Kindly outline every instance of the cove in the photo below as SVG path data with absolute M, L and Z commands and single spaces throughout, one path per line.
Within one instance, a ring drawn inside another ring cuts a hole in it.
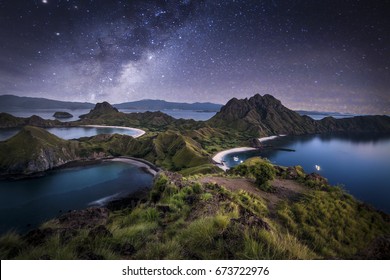
M 358 199 L 372 205 L 376 208 L 386 212 L 390 214 L 390 136 L 388 135 L 329 134 L 325 135 L 287 136 L 277 138 L 263 143 L 272 146 L 258 150 L 227 154 L 223 159 L 228 167 L 236 166 L 242 160 L 256 156 L 260 156 L 269 159 L 272 163 L 284 166 L 288 166 L 301 165 L 307 173 L 316 172 L 328 179 L 329 183 L 333 185 L 340 184 L 351 194 Z
M 89 137 L 101 134 L 122 134 L 137 137 L 141 136 L 145 132 L 138 129 L 133 128 L 110 126 L 78 126 L 76 127 L 60 127 L 46 128 L 47 131 L 63 139 L 69 140 L 70 139 L 75 139 L 83 137 Z M 20 129 L 13 128 L 11 129 L 0 129 L 0 141 L 4 141 L 10 138 L 18 133 Z
M 90 206 L 100 206 L 112 198 L 124 196 L 132 193 L 140 189 L 150 188 L 154 177 L 142 167 L 142 164 L 132 164 L 119 161 L 104 161 L 93 165 L 62 169 L 51 171 L 44 177 L 13 181 L 0 180 L 0 234 L 9 230 L 14 229 L 20 232 L 24 232 L 37 226 L 41 223 L 68 211 L 86 208 Z

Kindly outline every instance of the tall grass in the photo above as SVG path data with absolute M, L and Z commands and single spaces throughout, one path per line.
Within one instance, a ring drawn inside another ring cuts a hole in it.
M 360 204 L 349 196 L 344 194 L 341 189 L 336 189 L 330 192 L 326 191 L 313 191 L 302 200 L 298 202 L 289 204 L 285 203 L 279 205 L 278 216 L 284 225 L 304 243 L 317 253 L 327 258 L 350 258 L 360 250 L 364 248 L 377 236 L 389 234 L 390 229 L 388 224 L 379 213 L 360 206 Z

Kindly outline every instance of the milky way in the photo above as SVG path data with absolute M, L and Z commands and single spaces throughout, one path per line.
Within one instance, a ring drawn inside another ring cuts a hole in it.
M 308 0 L 220 1 L 162 0 L 158 1 L 52 0 L 18 1 L 0 1 L 0 94 L 12 94 L 64 100 L 96 102 L 106 100 L 113 103 L 143 99 L 160 99 L 189 102 L 204 101 L 223 103 L 233 97 L 243 98 L 257 93 L 274 95 L 286 105 L 294 109 L 348 112 L 368 114 L 390 114 L 390 63 L 389 40 L 390 21 L 385 12 L 389 5 L 389 1 L 312 1 Z

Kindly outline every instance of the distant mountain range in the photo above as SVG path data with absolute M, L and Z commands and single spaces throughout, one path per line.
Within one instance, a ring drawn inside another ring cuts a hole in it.
M 315 115 L 324 116 L 334 116 L 351 117 L 355 115 L 353 114 L 347 113 L 333 112 L 315 111 L 299 110 L 294 111 L 296 112 L 303 116 L 303 115 L 312 116 L 317 116 Z
M 13 109 L 66 109 L 70 110 L 81 109 L 93 109 L 95 105 L 94 103 L 82 102 L 70 102 L 54 100 L 44 98 L 22 97 L 11 95 L 0 95 L 0 112 L 4 111 L 7 112 Z M 138 110 L 185 110 L 209 112 L 218 112 L 224 105 L 207 102 L 185 103 L 175 102 L 171 102 L 160 100 L 145 99 L 145 100 L 136 101 L 113 104 L 114 107 L 120 110 Z M 337 112 L 325 112 L 313 111 L 297 110 L 296 112 L 301 115 L 316 116 L 314 115 L 327 116 L 352 116 L 352 114 L 341 113 Z
M 71 109 L 69 110 L 78 109 L 90 109 L 94 108 L 95 104 L 84 102 L 70 102 L 60 101 L 43 98 L 22 97 L 11 95 L 0 95 L 0 111 L 4 110 L 17 109 Z
M 93 109 L 96 104 L 84 102 L 69 102 L 54 100 L 43 98 L 22 97 L 11 95 L 0 95 L 0 111 L 14 109 L 67 109 L 71 110 L 78 109 Z M 169 109 L 174 110 L 182 110 L 205 111 L 215 112 L 219 111 L 222 106 L 221 104 L 216 104 L 207 102 L 203 103 L 195 102 L 197 103 L 187 103 L 169 102 L 162 100 L 141 100 L 139 101 L 129 102 L 114 104 L 115 107 L 122 110 L 125 109 L 159 110 Z

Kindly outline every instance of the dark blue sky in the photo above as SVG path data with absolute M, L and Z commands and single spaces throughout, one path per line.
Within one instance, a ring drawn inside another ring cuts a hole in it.
M 385 12 L 390 6 L 389 1 L 339 1 L 331 0 L 317 1 L 307 0 L 221 1 L 161 0 L 157 1 L 55 0 L 17 1 L 0 1 L 0 94 L 10 94 L 41 97 L 63 100 L 96 102 L 106 100 L 113 103 L 149 98 L 191 102 L 204 101 L 223 103 L 233 97 L 243 98 L 257 93 L 274 95 L 290 108 L 361 113 L 390 114 L 390 65 L 389 40 L 390 21 Z

